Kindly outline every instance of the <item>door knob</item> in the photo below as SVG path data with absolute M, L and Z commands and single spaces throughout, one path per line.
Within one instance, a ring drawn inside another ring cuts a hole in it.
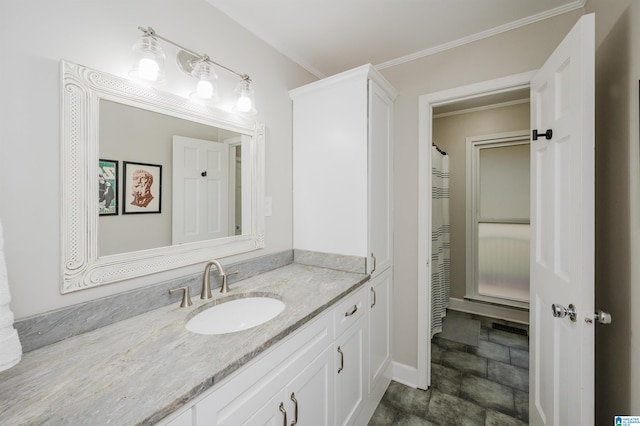
M 576 308 L 572 303 L 566 308 L 559 304 L 552 304 L 552 310 L 553 316 L 557 318 L 563 318 L 568 315 L 570 320 L 573 322 L 577 322 L 577 313 Z
M 611 314 L 607 312 L 602 310 L 599 310 L 595 313 L 594 318 L 598 323 L 603 324 L 611 324 L 612 320 Z

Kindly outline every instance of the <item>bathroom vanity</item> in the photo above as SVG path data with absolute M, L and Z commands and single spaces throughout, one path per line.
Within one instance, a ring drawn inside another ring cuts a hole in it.
M 297 399 L 299 419 L 310 419 L 298 424 L 365 424 L 378 403 L 368 390 L 375 386 L 370 381 L 370 332 L 378 307 L 387 304 L 382 293 L 372 293 L 368 275 L 297 264 L 293 264 L 235 283 L 228 294 L 215 293 L 213 301 L 203 302 L 196 298 L 190 308 L 180 308 L 177 303 L 26 353 L 21 363 L 0 375 L 0 418 L 9 424 L 156 424 L 251 424 L 259 419 L 274 418 L 277 424 L 284 424 L 284 410 L 290 423 L 295 417 Z M 191 333 L 185 329 L 186 321 L 204 309 L 234 298 L 257 295 L 278 298 L 286 304 L 284 311 L 270 321 L 249 330 L 214 336 Z M 390 374 L 377 378 L 388 383 Z
M 388 303 L 388 295 L 372 291 L 371 283 L 367 281 L 316 316 L 305 325 L 278 343 L 224 381 L 203 394 L 162 422 L 170 426 L 263 424 L 286 425 L 332 425 L 367 424 L 381 397 L 370 392 L 379 385 L 386 389 L 390 381 L 390 359 L 386 359 L 383 368 L 384 374 L 377 374 L 378 366 L 371 350 L 371 332 L 379 319 L 380 307 Z

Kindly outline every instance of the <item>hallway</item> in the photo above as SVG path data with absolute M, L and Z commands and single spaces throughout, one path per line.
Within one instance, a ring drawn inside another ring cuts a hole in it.
M 528 337 L 510 332 L 491 328 L 495 321 L 520 328 L 524 326 L 486 318 L 468 315 L 481 321 L 480 342 L 478 348 L 436 337 L 432 341 L 432 373 L 431 388 L 427 391 L 417 390 L 395 382 L 391 383 L 370 422 L 369 426 L 396 425 L 459 425 L 514 426 L 528 424 L 529 350 Z

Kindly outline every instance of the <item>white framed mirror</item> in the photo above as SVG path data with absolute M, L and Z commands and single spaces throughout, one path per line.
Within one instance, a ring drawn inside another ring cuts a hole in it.
M 62 184 L 61 217 L 62 268 L 61 293 L 66 293 L 177 268 L 209 260 L 247 252 L 264 247 L 264 158 L 265 128 L 263 123 L 251 121 L 238 115 L 215 110 L 178 96 L 138 85 L 128 80 L 63 60 L 61 64 L 61 180 Z M 133 195 L 143 188 L 151 202 L 140 203 Z M 188 170 L 194 163 L 197 170 Z

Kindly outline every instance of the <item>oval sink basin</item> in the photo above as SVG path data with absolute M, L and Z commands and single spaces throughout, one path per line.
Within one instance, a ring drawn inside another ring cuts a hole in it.
M 282 301 L 268 297 L 246 297 L 225 302 L 207 309 L 190 319 L 185 326 L 187 330 L 195 333 L 213 335 L 230 333 L 245 330 L 259 325 L 273 318 L 285 309 L 285 305 Z

